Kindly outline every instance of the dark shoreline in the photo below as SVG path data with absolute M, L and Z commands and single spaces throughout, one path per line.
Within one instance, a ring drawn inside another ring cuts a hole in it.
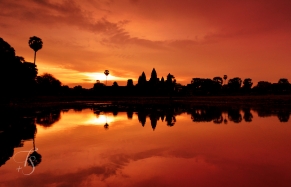
M 56 108 L 93 107 L 97 105 L 103 104 L 120 105 L 124 106 L 147 105 L 169 105 L 202 106 L 218 106 L 257 107 L 276 107 L 291 108 L 291 95 L 265 95 L 263 96 L 202 96 L 180 97 L 134 97 L 102 97 L 98 96 L 94 97 L 74 96 L 67 97 L 59 96 L 50 96 L 40 97 L 25 99 L 18 99 L 8 104 L 1 106 L 12 108 L 26 109 L 27 108 L 31 109 L 36 108 Z

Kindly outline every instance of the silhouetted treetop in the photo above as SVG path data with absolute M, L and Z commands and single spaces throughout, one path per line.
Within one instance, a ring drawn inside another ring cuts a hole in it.
M 278 84 L 289 84 L 289 83 L 288 79 L 284 78 L 280 78 L 282 79 L 279 79 Z
M 34 37 L 30 37 L 28 43 L 31 48 L 36 52 L 41 49 L 42 49 L 43 43 L 41 39 L 39 37 L 33 36 Z
M 221 85 L 223 84 L 223 79 L 220 77 L 215 77 L 214 76 L 213 81 Z
M 39 92 L 43 94 L 54 94 L 58 93 L 61 88 L 61 82 L 52 75 L 48 73 L 44 73 L 43 75 L 37 77 L 36 79 Z
M 8 96 L 10 98 L 15 96 L 24 95 L 29 94 L 29 92 L 33 92 L 33 88 L 35 85 L 35 79 L 37 74 L 37 70 L 35 65 L 31 63 L 26 62 L 24 58 L 20 56 L 16 56 L 14 48 L 1 38 L 0 39 L 0 60 L 2 68 L 2 71 L 0 75 L 2 95 Z M 9 99 L 4 97 L 0 99 L 8 100 Z
M 39 83 L 54 84 L 62 85 L 61 84 L 61 82 L 52 75 L 48 73 L 44 73 L 43 75 L 37 77 L 38 84 Z
M 241 78 L 237 77 L 231 79 L 229 79 L 228 84 L 228 85 L 231 90 L 239 90 L 239 89 L 241 86 L 242 82 Z
M 15 58 L 15 51 L 13 47 L 12 47 L 5 41 L 1 38 L 0 39 L 0 57 L 2 62 L 2 59 L 4 63 L 6 60 L 6 62 Z
M 36 52 L 42 48 L 43 44 L 42 40 L 39 38 L 35 36 L 31 37 L 30 37 L 28 42 L 30 47 L 31 48 L 33 49 L 35 53 L 34 54 L 34 63 L 35 65 L 36 57 Z
M 243 85 L 244 90 L 245 89 L 250 90 L 253 84 L 252 79 L 248 78 L 246 78 L 245 80 L 244 78 Z

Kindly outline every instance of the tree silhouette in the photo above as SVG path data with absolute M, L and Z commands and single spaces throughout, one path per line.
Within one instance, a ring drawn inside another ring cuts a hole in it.
M 198 78 L 193 78 L 191 82 L 192 86 L 192 88 L 195 94 L 201 95 L 208 95 L 212 93 L 213 93 L 214 90 L 217 91 L 219 90 L 221 86 L 220 85 L 219 83 L 214 81 L 210 79 Z M 216 80 L 218 80 L 217 78 Z
M 108 129 L 109 128 L 109 124 L 106 122 L 104 126 L 105 129 Z
M 244 115 L 243 118 L 246 122 L 251 122 L 253 117 L 252 112 L 251 114 L 250 108 L 243 108 Z
M 167 122 L 167 126 L 171 127 L 174 126 L 174 125 L 176 121 L 176 119 L 174 113 L 174 109 L 173 108 L 169 108 L 166 112 L 166 117 L 165 121 Z
M 10 46 L 7 42 L 0 38 L 0 57 L 1 67 L 2 71 L 0 75 L 1 85 L 1 96 L 0 100 L 5 102 L 9 102 L 10 98 L 17 96 L 24 96 L 28 95 L 33 92 L 35 85 L 35 80 L 37 73 L 36 66 L 32 63 L 26 62 L 24 58 L 20 56 L 16 56 L 14 48 Z
M 284 78 L 280 78 L 282 79 L 279 79 L 278 84 L 275 84 L 276 90 L 277 91 L 280 93 L 285 93 L 291 90 L 290 86 L 291 86 L 288 80 L 289 79 Z
M 261 94 L 267 94 L 272 92 L 272 83 L 265 81 L 259 81 L 257 85 L 253 88 L 254 92 Z
M 61 82 L 52 75 L 48 73 L 44 73 L 43 75 L 39 76 L 37 76 L 36 80 L 39 92 L 42 94 L 56 94 L 60 91 L 61 87 Z
M 288 122 L 290 117 L 290 114 L 291 112 L 287 110 L 280 110 L 277 114 L 277 116 L 280 122 Z
M 229 79 L 228 84 L 229 89 L 232 91 L 238 91 L 240 89 L 242 81 L 239 77 L 234 77 L 236 78 Z
M 289 84 L 289 83 L 288 79 L 284 78 L 280 78 L 282 79 L 279 79 L 278 84 Z
M 221 77 L 215 77 L 214 76 L 213 81 L 221 85 L 223 84 L 223 81 Z
M 36 152 L 35 143 L 35 138 L 33 138 L 33 146 L 34 150 L 33 153 L 30 154 L 27 160 L 28 165 L 34 167 L 40 164 L 42 160 L 42 156 L 38 153 Z
M 240 113 L 240 110 L 238 109 L 233 109 L 231 107 L 228 111 L 228 118 L 229 120 L 234 122 L 235 123 L 240 123 L 242 121 L 242 117 Z
M 223 79 L 220 77 L 214 77 L 213 80 L 214 83 L 212 87 L 213 87 L 213 91 L 217 93 L 218 92 L 221 90 L 223 83 Z
M 57 110 L 47 110 L 39 111 L 41 112 L 37 114 L 36 119 L 36 123 L 42 126 L 46 127 L 50 127 L 55 123 L 61 119 L 61 117 L 60 112 L 62 111 L 55 109 Z
M 35 65 L 36 57 L 36 52 L 42 48 L 43 44 L 42 40 L 39 38 L 35 36 L 31 37 L 30 36 L 28 43 L 30 47 L 31 48 L 33 49 L 35 53 L 34 54 L 34 63 Z
M 107 85 L 107 77 L 109 74 L 109 70 L 105 70 L 104 73 L 106 76 L 106 87 Z
M 224 75 L 223 78 L 225 81 L 224 81 L 226 85 L 226 81 L 228 77 L 227 75 Z
M 252 81 L 253 80 L 249 78 L 245 78 L 247 79 L 244 79 L 242 89 L 244 90 L 242 91 L 249 92 L 250 91 L 253 84 Z

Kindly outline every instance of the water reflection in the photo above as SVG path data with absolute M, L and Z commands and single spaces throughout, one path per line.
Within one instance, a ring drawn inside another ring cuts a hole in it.
M 252 114 L 250 110 L 251 110 L 248 106 L 248 108 L 245 107 L 242 109 L 244 113 L 243 119 L 247 122 L 252 122 L 253 115 Z
M 1 119 L 0 132 L 0 170 L 5 171 L 7 180 L 0 179 L 2 186 L 24 186 L 31 180 L 36 187 L 40 182 L 37 178 L 46 178 L 45 185 L 50 186 L 115 186 L 124 182 L 124 186 L 187 186 L 196 183 L 200 186 L 216 186 L 214 182 L 223 181 L 220 186 L 235 186 L 236 182 L 241 182 L 243 186 L 266 186 L 267 182 L 281 181 L 282 186 L 290 184 L 289 173 L 291 166 L 289 160 L 291 153 L 286 147 L 291 143 L 290 137 L 291 133 L 290 125 L 277 125 L 281 123 L 290 124 L 289 120 L 291 112 L 290 108 L 264 108 L 216 106 L 183 106 L 177 105 L 155 106 L 146 105 L 140 106 L 99 105 L 92 108 L 64 109 L 25 111 L 2 110 L 0 114 Z M 29 179 L 19 177 L 15 180 L 17 174 L 11 158 L 16 150 L 24 146 L 34 150 L 27 161 L 30 166 L 37 166 L 35 173 Z M 41 152 L 36 150 L 36 145 L 40 147 Z M 233 176 L 233 180 L 229 180 L 229 176 Z M 237 168 L 241 171 L 236 175 Z M 61 126 L 61 130 L 54 130 Z M 77 179 L 71 182 L 71 178 Z M 176 181 L 182 181 L 181 185 Z M 235 125 L 239 123 L 243 125 Z
M 27 160 L 28 165 L 32 167 L 34 167 L 40 164 L 42 160 L 42 156 L 38 153 L 36 148 L 35 145 L 35 138 L 33 138 L 33 151 L 29 156 Z
M 44 109 L 46 110 L 38 111 L 38 113 L 36 115 L 36 123 L 45 127 L 50 127 L 55 123 L 60 120 L 60 116 L 61 110 L 59 109 L 55 110 L 57 109 L 50 110 L 48 109 Z M 76 109 L 74 109 L 74 111 L 79 111 Z
M 274 109 L 264 108 L 265 107 L 260 108 L 242 107 L 244 108 L 234 107 L 202 106 L 196 106 L 180 107 L 168 105 L 169 106 L 139 106 L 135 107 L 131 106 L 128 107 L 124 106 L 114 106 L 116 105 L 109 106 L 107 105 L 106 107 L 102 106 L 93 108 L 94 113 L 98 114 L 101 111 L 106 111 L 112 113 L 114 117 L 118 116 L 118 112 L 126 112 L 127 116 L 127 119 L 131 120 L 133 118 L 133 114 L 136 113 L 140 124 L 144 127 L 147 121 L 147 117 L 149 119 L 152 129 L 155 130 L 157 126 L 157 122 L 160 120 L 166 122 L 167 126 L 174 126 L 176 122 L 176 116 L 185 113 L 190 114 L 191 118 L 193 122 L 212 122 L 216 124 L 227 124 L 229 121 L 235 123 L 241 123 L 242 121 L 249 122 L 253 122 L 253 112 L 257 112 L 259 117 L 264 117 L 277 116 L 280 122 L 288 122 L 291 112 L 289 108 Z
M 240 123 L 242 120 L 242 116 L 240 112 L 240 109 L 236 108 L 229 108 L 228 111 L 228 117 L 229 121 L 233 121 L 235 123 Z
M 34 139 L 35 135 L 37 131 L 35 121 L 33 114 L 29 113 L 21 113 L 17 111 L 3 110 L 1 110 L 0 115 L 1 122 L 0 129 L 0 162 L 0 166 L 4 165 L 8 159 L 9 160 L 13 155 L 14 153 L 14 148 L 23 146 L 24 141 Z

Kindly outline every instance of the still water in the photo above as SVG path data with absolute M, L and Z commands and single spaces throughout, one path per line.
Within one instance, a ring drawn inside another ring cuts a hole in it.
M 226 187 L 286 187 L 291 186 L 291 123 L 289 119 L 291 110 L 285 109 L 259 109 L 226 107 L 222 108 L 217 107 L 167 108 L 152 107 L 144 108 L 111 108 L 107 106 L 94 108 L 41 110 L 20 112 L 10 111 L 2 112 L 1 118 L 3 122 L 0 127 L 0 187 L 45 186 L 51 187 L 82 186 L 145 186 L 194 186 L 207 187 L 211 186 Z

